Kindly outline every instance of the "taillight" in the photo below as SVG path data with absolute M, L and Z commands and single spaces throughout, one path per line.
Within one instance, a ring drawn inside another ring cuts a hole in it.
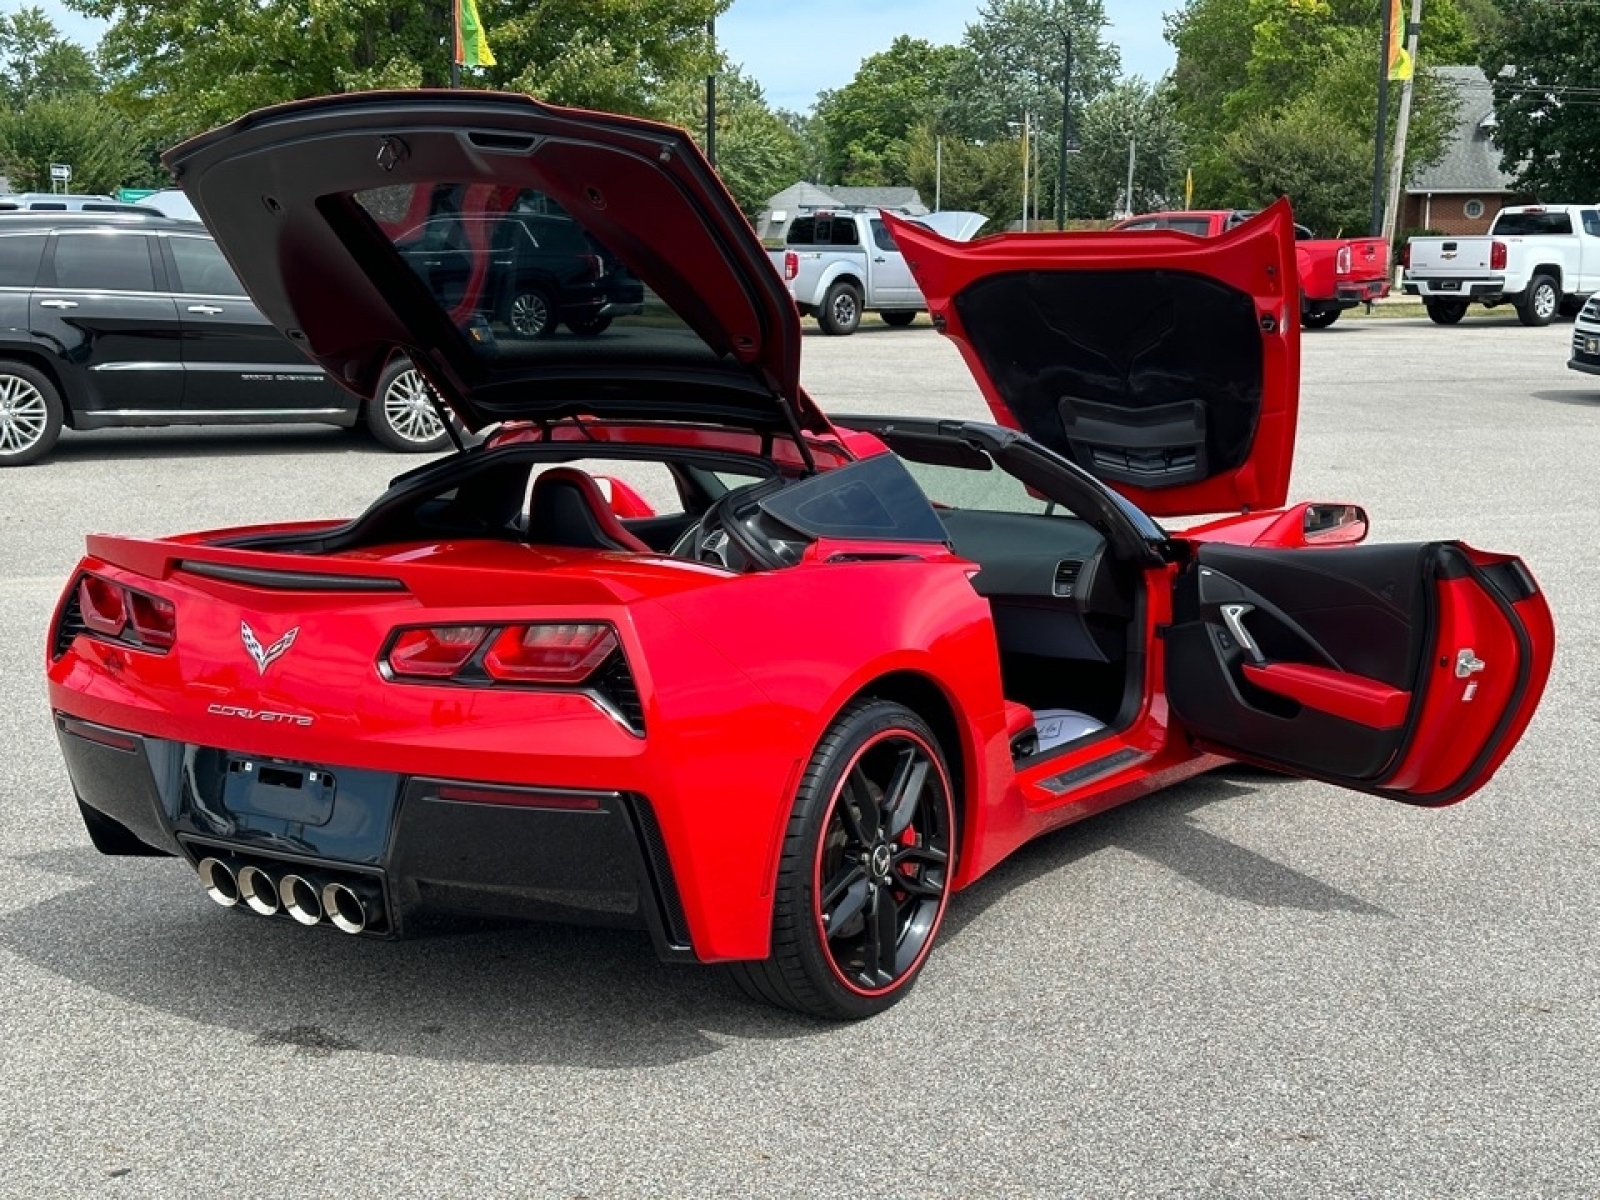
M 73 606 L 84 630 L 93 635 L 123 644 L 162 652 L 172 647 L 176 640 L 176 611 L 172 602 L 126 586 L 97 575 L 85 574 L 79 580 L 73 595 L 75 603 L 64 616 L 63 625 L 71 626 Z M 66 649 L 66 639 L 58 639 L 58 655 Z M 62 634 L 69 635 L 70 629 L 63 629 Z
M 589 279 L 598 280 L 605 276 L 605 263 L 600 255 L 583 255 L 579 258 L 586 266 Z
M 120 637 L 128 622 L 127 604 L 124 590 L 118 585 L 97 576 L 87 575 L 80 580 L 78 591 L 80 610 L 85 625 L 93 632 L 112 638 Z
M 1497 240 L 1492 242 L 1490 254 L 1490 269 L 1495 270 L 1505 269 L 1507 265 L 1507 243 Z
M 453 676 L 471 660 L 490 632 L 487 626 L 443 626 L 402 630 L 397 636 L 386 657 L 389 667 L 396 675 L 415 678 L 444 679 Z
M 1336 254 L 1336 274 L 1347 275 L 1351 272 L 1352 260 L 1352 253 L 1350 245 L 1341 245 Z
M 784 258 L 784 279 L 788 282 L 797 278 L 799 271 L 799 257 L 797 253 L 792 251 L 786 251 Z
M 509 627 L 503 630 L 484 659 L 484 668 L 492 678 L 512 682 L 570 685 L 582 682 L 619 647 L 616 635 L 609 626 L 602 624 L 539 624 Z

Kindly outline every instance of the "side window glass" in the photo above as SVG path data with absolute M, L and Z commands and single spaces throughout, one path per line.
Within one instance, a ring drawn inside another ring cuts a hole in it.
M 1583 210 L 1581 216 L 1583 229 L 1586 234 L 1593 236 L 1600 236 L 1600 211 L 1594 210 Z
M 888 252 L 898 252 L 898 248 L 885 222 L 880 219 L 872 219 L 871 224 L 871 230 L 875 246 L 879 249 Z
M 792 245 L 799 245 L 812 244 L 815 237 L 816 225 L 815 219 L 810 217 L 802 217 L 795 220 L 790 226 L 786 236 L 786 243 Z
M 845 217 L 834 220 L 831 244 L 835 246 L 858 246 L 860 242 L 856 221 L 852 218 Z
M 45 241 L 45 234 L 0 236 L 0 287 L 18 287 L 31 288 L 34 284 Z
M 155 286 L 147 236 L 135 235 L 86 233 L 58 235 L 53 260 L 55 286 L 60 288 L 94 290 L 153 291 Z
M 215 243 L 203 238 L 187 237 L 173 237 L 168 239 L 177 272 L 176 291 L 212 295 L 243 296 L 245 291 Z

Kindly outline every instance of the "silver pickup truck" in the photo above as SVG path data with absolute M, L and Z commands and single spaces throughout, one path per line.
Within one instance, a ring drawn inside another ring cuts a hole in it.
M 788 228 L 783 248 L 769 251 L 803 316 L 815 316 L 824 333 L 847 336 L 856 330 L 864 312 L 877 312 L 889 326 L 909 326 L 926 303 L 878 210 L 863 211 L 851 210 L 813 213 L 797 217 Z M 988 219 L 979 213 L 941 212 L 910 219 L 956 241 L 969 240 Z

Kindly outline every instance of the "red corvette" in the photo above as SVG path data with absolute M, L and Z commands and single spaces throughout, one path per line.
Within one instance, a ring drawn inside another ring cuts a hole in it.
M 88 833 L 104 853 L 182 855 L 219 905 L 358 935 L 401 936 L 432 913 L 606 922 L 647 929 L 662 956 L 727 964 L 751 994 L 821 1017 L 863 1018 L 903 996 L 930 953 L 950 898 L 1029 839 L 1236 758 L 1419 806 L 1453 804 L 1485 784 L 1531 719 L 1552 662 L 1553 624 L 1537 584 L 1518 559 L 1449 543 L 1364 546 L 1365 514 L 1345 503 L 1284 509 L 1298 402 L 1294 230 L 1283 204 L 1211 241 L 1132 234 L 1003 237 L 960 245 L 909 225 L 895 228 L 941 331 L 960 346 L 999 423 L 824 416 L 799 386 L 800 323 L 758 240 L 686 135 L 645 121 L 547 108 L 519 96 L 417 92 L 324 99 L 267 110 L 177 148 L 166 157 L 264 312 L 348 387 L 367 394 L 400 346 L 480 444 L 404 475 L 354 520 L 205 532 L 149 541 L 96 535 L 61 599 L 48 644 L 49 697 Z M 619 263 L 645 283 L 643 310 L 614 313 L 608 326 L 529 336 L 495 308 L 501 217 L 531 213 L 576 224 L 591 274 Z M 1152 518 L 1227 511 L 1243 514 L 1173 534 Z M 648 505 L 628 486 L 642 471 L 664 481 Z

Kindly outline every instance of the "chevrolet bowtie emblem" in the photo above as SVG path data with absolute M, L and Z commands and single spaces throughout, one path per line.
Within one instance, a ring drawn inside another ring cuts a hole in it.
M 264 674 L 266 669 L 292 647 L 299 632 L 299 626 L 292 629 L 264 650 L 260 641 L 247 622 L 241 621 L 241 639 L 248 653 L 257 666 L 259 674 Z

